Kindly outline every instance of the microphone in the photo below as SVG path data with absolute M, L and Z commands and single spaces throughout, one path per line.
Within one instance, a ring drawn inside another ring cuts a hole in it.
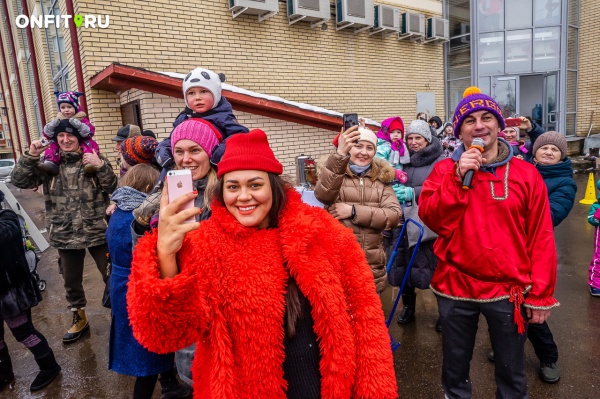
M 464 190 L 468 190 L 472 188 L 472 181 L 474 173 L 474 169 L 469 169 L 465 174 L 462 187 Z M 482 154 L 484 150 L 484 143 L 483 139 L 479 138 L 474 138 L 471 145 L 469 149 L 477 148 Z

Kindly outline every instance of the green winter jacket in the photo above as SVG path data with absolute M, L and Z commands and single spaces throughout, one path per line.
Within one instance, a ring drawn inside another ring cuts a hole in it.
M 50 245 L 59 249 L 82 249 L 99 245 L 106 243 L 105 234 L 107 226 L 105 219 L 105 211 L 109 204 L 109 197 L 117 187 L 117 178 L 108 160 L 100 155 L 105 164 L 98 169 L 96 176 L 90 177 L 85 176 L 82 161 L 82 154 L 78 152 L 61 153 L 61 162 L 58 176 L 51 176 L 43 174 L 37 171 L 36 166 L 40 158 L 29 155 L 27 151 L 19 160 L 12 174 L 12 184 L 18 188 L 29 189 L 43 185 L 46 213 L 46 220 Z

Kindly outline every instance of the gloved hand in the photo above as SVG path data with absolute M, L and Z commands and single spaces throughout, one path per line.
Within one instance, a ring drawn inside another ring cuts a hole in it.
M 600 208 L 598 208 L 595 212 L 593 216 L 595 219 L 600 220 Z
M 78 119 L 76 118 L 70 118 L 69 121 L 71 125 L 79 131 L 79 135 L 84 138 L 88 137 L 90 134 L 90 127 L 85 124 Z
M 394 191 L 399 202 L 402 203 L 408 202 L 412 201 L 414 196 L 413 192 L 414 192 L 413 188 L 404 186 L 405 185 L 399 184 L 393 184 L 392 187 Z
M 45 136 L 50 139 L 54 138 L 54 131 L 60 122 L 60 119 L 56 118 L 49 122 L 45 125 L 43 131 Z
M 135 219 L 140 225 L 145 226 L 150 226 L 150 222 L 152 217 L 159 212 L 160 206 L 161 192 L 156 192 L 156 193 L 149 195 L 142 203 L 139 207 L 133 210 L 133 215 Z
M 407 173 L 402 170 L 396 169 L 395 172 L 395 177 L 399 182 L 403 184 L 407 182 Z

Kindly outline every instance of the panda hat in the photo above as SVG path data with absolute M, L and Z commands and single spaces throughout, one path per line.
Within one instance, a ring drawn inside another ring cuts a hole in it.
M 186 106 L 189 108 L 186 94 L 189 89 L 193 87 L 204 87 L 212 93 L 214 100 L 213 109 L 217 106 L 221 99 L 221 89 L 222 91 L 221 83 L 225 81 L 225 75 L 221 73 L 218 74 L 210 70 L 202 68 L 196 68 L 186 75 L 183 81 L 183 93 Z

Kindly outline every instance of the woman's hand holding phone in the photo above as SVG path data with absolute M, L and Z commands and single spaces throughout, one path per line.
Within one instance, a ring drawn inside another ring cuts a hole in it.
M 338 145 L 337 150 L 338 154 L 342 156 L 347 156 L 351 148 L 353 147 L 360 137 L 360 134 L 358 130 L 359 126 L 355 125 L 340 134 L 338 141 Z
M 198 222 L 190 222 L 186 220 L 192 219 L 202 211 L 198 208 L 194 207 L 186 209 L 180 210 L 186 203 L 195 199 L 198 193 L 196 192 L 189 192 L 178 197 L 169 203 L 168 184 L 165 184 L 163 190 L 160 203 L 159 222 L 158 232 L 157 253 L 160 265 L 161 277 L 173 277 L 179 273 L 176 261 L 176 254 L 181 248 L 186 234 L 191 231 L 198 229 L 201 224 Z

